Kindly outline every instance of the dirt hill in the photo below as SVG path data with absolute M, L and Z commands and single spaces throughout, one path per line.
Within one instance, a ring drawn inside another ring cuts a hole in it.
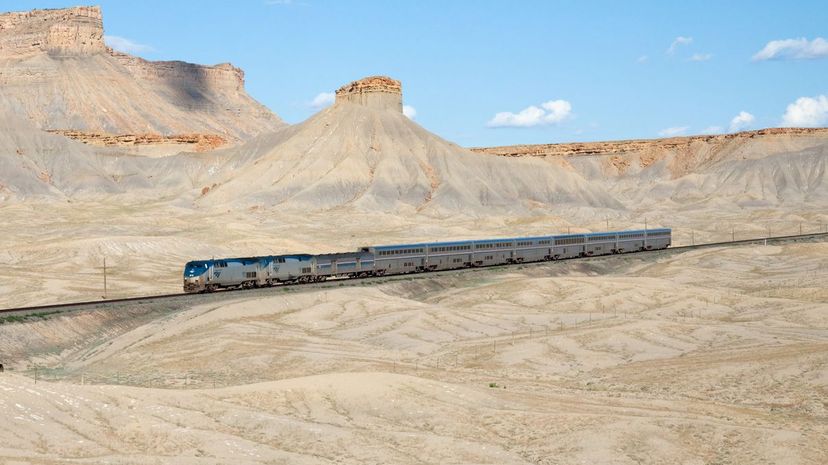
M 539 207 L 550 208 L 566 204 L 605 207 L 621 207 L 600 185 L 589 183 L 571 170 L 538 160 L 511 160 L 499 157 L 482 157 L 432 134 L 402 114 L 400 83 L 389 78 L 371 77 L 349 84 L 338 91 L 336 103 L 302 123 L 231 150 L 233 163 L 247 160 L 243 166 L 234 166 L 208 185 L 219 184 L 202 202 L 209 203 L 231 203 L 243 199 L 268 206 L 277 205 L 316 209 L 323 209 L 346 205 L 385 211 L 414 212 L 428 209 L 485 215 L 493 210 L 517 212 Z

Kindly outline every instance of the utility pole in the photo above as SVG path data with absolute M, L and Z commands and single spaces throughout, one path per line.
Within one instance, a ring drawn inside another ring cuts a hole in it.
M 647 242 L 647 220 L 645 216 L 644 218 L 644 242 L 643 240 L 644 247 L 646 250 Z
M 107 273 L 106 258 L 104 255 L 103 262 L 103 270 L 104 288 L 104 292 L 103 299 L 106 300 L 107 296 Z

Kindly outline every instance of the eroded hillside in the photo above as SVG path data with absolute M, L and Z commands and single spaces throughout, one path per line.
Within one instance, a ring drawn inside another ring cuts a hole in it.
M 198 134 L 236 142 L 285 125 L 276 115 L 253 99 L 244 91 L 244 71 L 229 64 L 206 66 L 176 61 L 154 62 L 112 50 L 105 45 L 102 13 L 100 7 L 75 7 L 63 9 L 5 13 L 0 15 L 0 114 L 15 115 L 44 130 L 70 131 L 74 138 L 84 140 L 84 133 L 109 135 L 146 134 L 165 136 L 181 134 Z

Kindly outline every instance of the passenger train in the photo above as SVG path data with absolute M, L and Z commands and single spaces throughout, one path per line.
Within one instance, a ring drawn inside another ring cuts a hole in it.
M 633 252 L 668 248 L 671 244 L 671 228 L 533 237 L 363 247 L 354 252 L 312 255 L 302 254 L 216 259 L 187 262 L 184 271 L 184 291 L 188 293 L 209 292 L 218 290 L 263 287 L 285 284 L 318 282 L 333 278 L 351 278 L 402 274 L 572 258 Z

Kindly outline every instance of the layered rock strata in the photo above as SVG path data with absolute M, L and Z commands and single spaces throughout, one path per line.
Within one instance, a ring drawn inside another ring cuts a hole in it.
M 64 9 L 33 10 L 26 12 L 15 12 L 0 14 L 0 56 L 5 58 L 25 57 L 45 52 L 54 55 L 88 55 L 106 52 L 103 37 L 103 25 L 100 7 L 76 7 Z
M 335 94 L 337 103 L 344 102 L 355 103 L 360 105 L 378 109 L 392 110 L 402 112 L 402 89 L 401 82 L 385 76 L 371 76 L 355 81 L 343 86 L 337 90 Z
M 511 157 L 536 156 L 540 157 L 553 156 L 568 156 L 610 154 L 616 154 L 645 151 L 655 149 L 688 149 L 695 143 L 722 143 L 742 139 L 750 139 L 762 136 L 812 136 L 817 135 L 828 136 L 828 128 L 769 128 L 759 130 L 725 134 L 711 135 L 703 135 L 657 139 L 632 140 L 543 144 L 519 145 L 488 147 L 476 147 L 469 149 L 475 152 L 492 154 Z
M 204 152 L 219 148 L 229 143 L 226 139 L 213 134 L 180 134 L 167 136 L 149 133 L 143 134 L 124 134 L 120 135 L 99 133 L 91 133 L 78 131 L 56 130 L 49 130 L 48 132 L 61 135 L 88 145 L 104 147 L 127 147 L 151 145 L 178 145 L 186 147 L 189 151 Z

